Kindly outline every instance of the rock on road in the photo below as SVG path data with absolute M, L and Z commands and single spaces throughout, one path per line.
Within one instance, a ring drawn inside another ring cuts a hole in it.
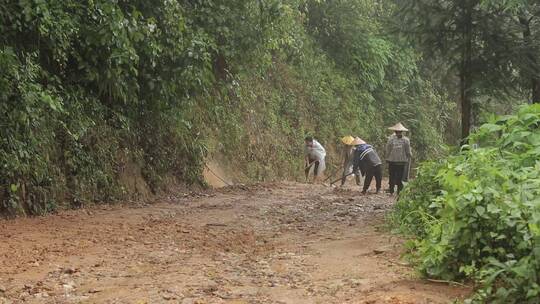
M 399 258 L 403 252 L 401 240 L 382 229 L 384 214 L 392 207 L 393 199 L 386 195 L 359 196 L 358 189 L 335 189 L 323 186 L 291 183 L 231 187 L 197 194 L 171 196 L 148 205 L 104 206 L 65 212 L 45 217 L 0 221 L 0 303 L 180 303 L 184 304 L 221 303 L 392 303 L 449 303 L 470 293 L 468 289 L 423 281 L 416 276 L 414 270 Z

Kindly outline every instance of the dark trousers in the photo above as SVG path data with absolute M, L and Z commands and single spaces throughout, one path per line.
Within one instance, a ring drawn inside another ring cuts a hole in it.
M 403 188 L 403 180 L 406 163 L 402 163 L 390 162 L 388 163 L 389 173 L 389 181 L 390 187 L 389 192 L 394 194 L 395 186 L 397 186 L 397 190 L 399 194 Z
M 369 188 L 373 177 L 375 177 L 376 183 L 376 191 L 379 192 L 381 188 L 383 171 L 382 169 L 382 165 L 378 165 L 376 166 L 370 167 L 366 170 L 365 174 L 366 174 L 364 182 L 363 191 L 361 192 L 366 193 Z

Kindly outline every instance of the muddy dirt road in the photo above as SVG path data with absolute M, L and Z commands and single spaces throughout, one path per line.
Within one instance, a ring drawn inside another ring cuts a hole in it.
M 0 221 L 0 303 L 270 303 L 448 303 L 467 294 L 469 290 L 420 280 L 400 258 L 402 242 L 382 229 L 384 213 L 392 206 L 392 199 L 386 195 L 359 196 L 355 190 L 337 190 L 322 186 L 285 183 L 229 188 L 201 194 L 178 194 L 155 203 L 135 207 L 119 206 L 70 211 L 42 218 Z

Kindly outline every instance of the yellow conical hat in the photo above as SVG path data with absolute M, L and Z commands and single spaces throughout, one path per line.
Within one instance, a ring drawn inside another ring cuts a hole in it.
M 346 136 L 341 139 L 341 140 L 343 144 L 347 145 L 351 145 L 354 140 L 354 137 L 350 136 Z

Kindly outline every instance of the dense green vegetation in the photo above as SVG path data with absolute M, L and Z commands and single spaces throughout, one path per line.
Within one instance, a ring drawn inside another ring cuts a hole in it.
M 481 303 L 540 303 L 540 207 L 540 104 L 521 108 L 517 115 L 497 118 L 482 126 L 470 137 L 475 146 L 464 146 L 460 152 L 445 159 L 426 163 L 421 167 L 419 177 L 411 182 L 400 199 L 392 218 L 393 222 L 404 232 L 416 236 L 414 256 L 419 264 L 422 272 L 428 276 L 453 280 L 466 278 L 479 282 L 481 287 L 471 301 Z
M 401 232 L 415 237 L 412 253 L 423 275 L 450 280 L 471 280 L 481 286 L 469 302 L 482 303 L 540 303 L 538 212 L 540 141 L 540 106 L 518 107 L 523 100 L 540 103 L 540 8 L 538 1 L 518 0 L 497 1 L 491 0 L 470 0 L 450 1 L 413 0 L 397 2 L 396 21 L 397 31 L 402 35 L 424 55 L 422 67 L 439 70 L 433 73 L 435 83 L 460 103 L 461 134 L 464 146 L 447 157 L 424 163 L 419 168 L 417 178 L 408 185 L 390 219 Z M 494 113 L 515 113 L 501 118 L 490 118 Z
M 301 172 L 301 142 L 306 133 L 313 134 L 330 149 L 329 161 L 338 163 L 332 147 L 341 135 L 354 133 L 378 145 L 385 141 L 385 126 L 402 121 L 413 130 L 418 158 L 425 158 L 439 151 L 446 117 L 452 106 L 419 69 L 420 55 L 387 29 L 395 7 L 374 0 L 322 1 L 311 0 L 265 1 L 158 0 L 154 1 L 66 0 L 0 0 L 0 212 L 38 214 L 62 207 L 114 200 L 131 195 L 132 190 L 119 177 L 132 167 L 139 168 L 145 181 L 153 191 L 160 191 L 168 182 L 199 183 L 205 157 L 216 155 L 233 162 L 235 170 L 251 180 L 298 177 Z

